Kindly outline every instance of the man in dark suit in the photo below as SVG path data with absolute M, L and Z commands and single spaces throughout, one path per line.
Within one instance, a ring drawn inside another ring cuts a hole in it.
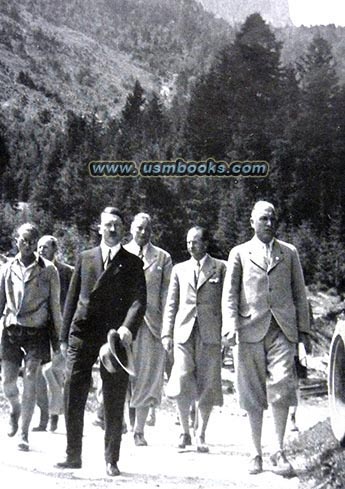
M 303 342 L 309 351 L 309 334 L 310 330 L 307 299 L 302 269 L 296 247 L 275 238 L 277 223 L 275 207 L 267 201 L 258 201 L 253 208 L 250 222 L 255 234 L 251 240 L 235 247 L 230 251 L 223 293 L 223 335 L 230 344 L 238 343 L 236 357 L 236 375 L 240 406 L 247 411 L 251 432 L 252 456 L 249 466 L 249 474 L 256 474 L 262 472 L 262 454 L 261 439 L 263 419 L 263 413 L 269 402 L 271 406 L 274 426 L 274 445 L 271 460 L 275 473 L 282 475 L 292 475 L 293 469 L 283 450 L 283 444 L 289 407 L 297 403 L 297 382 L 294 360 L 297 342 Z
M 67 436 L 67 459 L 57 464 L 57 468 L 80 468 L 82 463 L 81 459 L 84 410 L 89 390 L 93 364 L 97 361 L 100 347 L 107 341 L 107 335 L 110 330 L 116 330 L 123 345 L 128 348 L 135 337 L 144 315 L 146 306 L 146 283 L 141 260 L 121 247 L 123 232 L 123 218 L 121 212 L 113 207 L 108 207 L 102 212 L 99 232 L 102 237 L 100 246 L 82 252 L 76 264 L 67 297 L 64 312 L 64 324 L 61 336 L 61 349 L 67 352 L 65 392 L 65 409 Z M 108 475 L 115 476 L 120 474 L 117 464 L 119 457 L 122 429 L 123 412 L 128 382 L 128 374 L 120 367 L 113 373 L 109 373 L 101 363 L 100 372 L 103 384 L 103 393 L 105 416 L 105 449 L 106 471 Z

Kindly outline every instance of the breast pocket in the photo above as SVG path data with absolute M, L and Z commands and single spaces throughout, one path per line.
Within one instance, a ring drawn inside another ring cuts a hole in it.
M 220 284 L 221 280 L 220 282 L 220 277 L 214 277 L 209 279 L 209 283 L 215 285 Z

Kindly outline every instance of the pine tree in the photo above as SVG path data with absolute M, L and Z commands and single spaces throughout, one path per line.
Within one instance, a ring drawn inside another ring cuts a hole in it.
M 280 57 L 281 46 L 259 14 L 252 14 L 245 22 L 233 43 L 223 48 L 218 54 L 209 72 L 200 78 L 192 93 L 185 131 L 186 140 L 190 144 L 193 156 L 197 158 L 206 157 L 241 159 L 269 159 L 271 154 L 270 147 L 272 132 L 276 126 L 276 113 L 282 101 Z
M 330 45 L 322 38 L 316 37 L 309 46 L 307 52 L 298 63 L 298 79 L 301 90 L 301 95 L 297 120 L 294 125 L 290 145 L 294 147 L 295 157 L 295 170 L 296 190 L 294 202 L 296 217 L 299 221 L 311 217 L 318 230 L 323 231 L 328 225 L 328 215 L 332 214 L 338 203 L 336 199 L 339 195 L 339 186 L 343 189 L 344 181 L 340 181 L 339 176 L 344 173 L 342 169 L 343 163 L 338 158 L 335 151 L 337 138 L 338 117 L 336 104 L 339 94 L 338 81 Z
M 5 127 L 0 123 L 0 200 L 3 200 L 8 192 L 8 186 L 11 185 L 10 180 L 10 174 L 6 171 L 8 168 L 10 158 L 6 141 L 6 135 Z
M 145 159 L 150 160 L 163 160 L 167 157 L 164 153 L 166 145 L 166 137 L 168 133 L 169 125 L 167 117 L 164 111 L 163 106 L 157 94 L 154 92 L 143 113 L 143 145 L 145 149 Z
M 142 146 L 143 130 L 143 111 L 145 102 L 144 91 L 139 82 L 140 81 L 136 81 L 132 92 L 127 97 L 124 109 L 122 111 L 120 121 L 120 129 L 117 140 L 118 152 L 117 159 L 129 161 L 133 159 L 138 151 L 140 151 Z
M 253 14 L 247 18 L 232 44 L 226 46 L 219 52 L 210 70 L 198 80 L 192 93 L 185 129 L 185 138 L 191 149 L 192 158 L 201 158 L 214 157 L 219 160 L 231 161 L 266 160 L 269 164 L 274 175 L 280 162 L 277 156 L 277 149 L 283 133 L 285 116 L 288 112 L 286 105 L 286 84 L 287 72 L 280 67 L 281 45 L 259 14 Z M 216 194 L 215 206 L 219 203 L 218 226 L 216 232 L 222 252 L 238 240 L 244 240 L 248 235 L 248 213 L 243 211 L 244 207 L 249 209 L 258 198 L 274 199 L 274 190 L 269 178 L 263 179 L 256 178 L 237 180 L 229 178 L 217 186 L 221 191 Z

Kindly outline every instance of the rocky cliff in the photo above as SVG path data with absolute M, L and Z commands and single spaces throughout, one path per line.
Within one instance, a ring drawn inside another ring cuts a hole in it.
M 255 12 L 259 12 L 266 21 L 276 27 L 280 27 L 292 24 L 290 16 L 288 0 L 199 0 L 205 9 L 213 13 L 217 16 L 226 20 L 233 25 L 243 22 L 247 16 Z

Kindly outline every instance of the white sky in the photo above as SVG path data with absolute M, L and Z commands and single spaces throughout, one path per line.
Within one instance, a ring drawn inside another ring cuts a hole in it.
M 293 23 L 297 26 L 303 24 L 307 26 L 310 25 L 323 25 L 332 24 L 345 26 L 345 0 L 289 0 L 290 12 L 290 16 Z

